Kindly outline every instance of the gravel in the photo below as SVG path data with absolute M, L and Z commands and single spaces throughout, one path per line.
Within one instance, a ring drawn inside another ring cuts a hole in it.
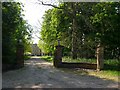
M 116 82 L 109 80 L 99 78 L 94 76 L 86 75 L 80 75 L 72 73 L 70 73 L 66 72 L 61 69 L 56 69 L 58 68 L 53 67 L 52 63 L 47 62 L 37 57 L 33 57 L 29 60 L 25 61 L 25 67 L 21 68 L 22 69 L 10 71 L 3 73 L 2 80 L 2 87 L 5 88 L 118 88 L 118 82 Z

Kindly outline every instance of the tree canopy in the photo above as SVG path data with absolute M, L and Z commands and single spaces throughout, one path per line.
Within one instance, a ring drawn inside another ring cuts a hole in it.
M 120 2 L 103 2 L 95 3 L 97 2 L 92 3 L 74 2 L 76 3 L 66 2 L 61 4 L 60 3 L 59 8 L 57 8 L 49 9 L 45 14 L 43 18 L 44 20 L 42 26 L 42 31 L 40 32 L 43 44 L 45 45 L 44 49 L 44 51 L 46 47 L 48 51 L 46 52 L 51 52 L 51 50 L 55 50 L 50 48 L 52 47 L 53 49 L 56 44 L 57 46 L 57 40 L 60 39 L 61 43 L 61 45 L 63 45 L 71 51 L 76 57 L 72 57 L 75 58 L 79 56 L 82 57 L 94 57 L 95 49 L 100 42 L 101 44 L 101 45 L 105 47 L 105 53 L 107 57 L 111 56 L 111 58 L 116 58 L 119 56 L 120 52 L 119 34 L 120 34 L 119 28 L 120 22 Z M 116 49 L 119 52 L 115 52 Z
M 16 2 L 3 2 L 2 5 L 2 51 L 3 59 L 3 63 L 11 63 L 15 62 L 16 54 L 16 46 L 19 40 L 21 40 L 24 46 L 25 46 L 25 44 L 29 43 L 30 37 L 31 39 L 31 34 L 32 30 L 31 26 L 27 24 L 27 22 L 23 19 L 23 15 L 21 14 L 22 10 L 22 6 L 24 6 L 20 3 Z

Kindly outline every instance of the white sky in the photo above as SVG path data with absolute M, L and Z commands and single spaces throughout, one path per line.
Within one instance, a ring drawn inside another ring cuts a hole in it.
M 33 33 L 32 37 L 33 35 L 33 43 L 38 43 L 39 38 L 36 36 L 40 36 L 40 31 L 39 33 L 40 29 L 39 30 L 39 31 L 35 28 L 36 26 L 40 28 L 40 23 L 39 25 L 38 20 L 39 20 L 41 24 L 43 20 L 42 17 L 44 15 L 45 11 L 53 7 L 48 6 L 44 6 L 44 5 L 37 4 L 35 0 L 18 0 L 21 1 L 23 4 L 24 2 L 24 8 L 22 8 L 26 11 L 22 12 L 25 14 L 25 21 L 26 19 L 31 26 L 32 24 L 32 27 L 35 33 Z

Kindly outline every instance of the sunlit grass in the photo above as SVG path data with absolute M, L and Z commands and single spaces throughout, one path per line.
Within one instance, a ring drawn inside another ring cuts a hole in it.
M 32 57 L 31 56 L 25 55 L 24 58 L 24 60 L 28 60 Z
M 79 62 L 77 63 L 83 62 L 92 63 L 96 63 L 96 60 L 94 59 L 89 59 L 81 58 L 73 59 L 70 57 L 63 57 L 62 60 L 62 62 Z
M 40 56 L 40 58 L 46 61 L 51 62 L 53 61 L 53 57 L 51 56 Z
M 96 76 L 100 78 L 103 78 L 113 80 L 119 82 L 120 82 L 118 79 L 119 77 L 120 79 L 120 72 L 118 71 L 104 70 L 102 70 L 98 72 L 90 71 L 92 72 L 88 72 L 90 76 L 91 75 Z

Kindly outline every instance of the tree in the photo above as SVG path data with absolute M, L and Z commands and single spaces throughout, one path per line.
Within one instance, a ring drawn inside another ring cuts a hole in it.
M 97 43 L 101 43 L 105 48 L 113 48 L 115 49 L 116 47 L 116 51 L 118 51 L 116 56 L 115 57 L 119 58 L 119 47 L 120 45 L 119 40 L 119 36 L 120 32 L 118 28 L 119 28 L 120 22 L 120 15 L 119 11 L 120 3 L 116 2 L 109 2 L 107 3 L 100 3 L 96 4 L 93 8 L 93 11 L 96 13 L 92 16 L 91 20 L 92 18 L 92 22 L 96 29 L 94 32 L 96 40 L 100 42 Z M 112 53 L 114 53 L 113 51 Z
M 110 3 L 112 2 L 106 3 L 81 3 L 83 2 L 76 3 L 78 2 L 73 3 L 67 2 L 68 3 L 63 3 L 59 5 L 60 6 L 54 8 L 49 11 L 50 12 L 48 16 L 45 16 L 46 18 L 46 22 L 45 20 L 43 21 L 47 24 L 43 26 L 47 28 L 46 30 L 48 31 L 48 32 L 44 33 L 43 37 L 44 39 L 47 35 L 46 41 L 53 42 L 57 41 L 58 37 L 61 41 L 61 44 L 69 48 L 71 48 L 72 52 L 72 56 L 73 58 L 77 58 L 79 52 L 80 52 L 79 56 L 82 57 L 84 56 L 80 53 L 83 53 L 85 50 L 86 52 L 84 53 L 90 53 L 94 54 L 95 52 L 95 48 L 100 44 L 108 48 L 108 47 L 112 47 L 116 50 L 115 48 L 117 44 L 117 49 L 119 49 L 119 43 L 115 44 L 113 43 L 114 39 L 117 43 L 119 38 L 118 34 L 120 34 L 115 32 L 116 31 L 118 31 L 119 25 L 119 13 L 118 15 L 119 7 L 119 3 Z M 54 30 L 54 37 L 51 36 L 53 33 Z M 108 15 L 111 13 L 112 13 L 110 16 Z M 49 31 L 49 33 L 50 35 L 47 34 Z M 47 19 L 47 17 L 49 17 L 49 19 Z M 44 32 L 45 30 L 41 31 Z M 107 37 L 110 36 L 110 38 Z M 94 55 L 91 56 L 94 57 Z M 112 39 L 113 41 L 110 40 Z M 118 51 L 117 53 L 119 53 Z M 50 7 L 50 4 L 49 5 Z M 111 20 L 113 21 L 110 21 Z M 114 37 L 116 38 L 113 38 Z
M 31 35 L 31 29 L 29 29 L 29 25 L 27 23 L 23 18 L 22 16 L 24 15 L 21 14 L 22 10 L 22 5 L 21 3 L 11 2 L 3 2 L 2 5 L 2 52 L 3 58 L 2 56 L 3 64 L 8 63 L 8 64 L 11 63 L 11 64 L 15 63 L 16 59 L 15 61 L 16 57 L 16 46 L 19 39 L 20 39 L 23 41 L 23 45 L 24 44 L 29 41 L 27 40 L 30 39 Z

